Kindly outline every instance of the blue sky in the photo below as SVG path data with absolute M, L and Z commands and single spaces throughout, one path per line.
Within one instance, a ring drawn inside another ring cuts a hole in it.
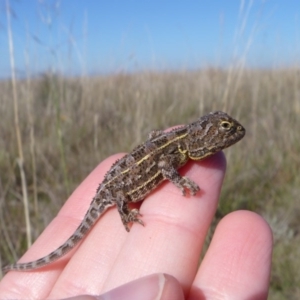
M 274 67 L 286 65 L 294 65 L 299 62 L 300 52 L 300 1 L 293 0 L 289 1 L 275 0 L 271 1 L 255 0 L 251 1 L 225 0 L 198 1 L 194 0 L 89 0 L 50 0 L 9 0 L 13 15 L 11 22 L 14 45 L 14 54 L 18 76 L 24 76 L 29 71 L 32 76 L 48 69 L 65 74 L 100 74 L 152 69 L 164 70 L 169 69 L 194 69 L 207 66 L 225 67 L 241 62 L 251 67 Z M 5 1 L 0 3 L 0 79 L 9 76 L 10 72 Z

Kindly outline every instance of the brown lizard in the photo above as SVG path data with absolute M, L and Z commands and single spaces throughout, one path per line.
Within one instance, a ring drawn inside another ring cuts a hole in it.
M 224 112 L 218 111 L 204 116 L 190 124 L 176 128 L 168 132 L 160 131 L 154 131 L 149 134 L 148 140 L 114 163 L 105 176 L 103 181 L 99 186 L 86 214 L 76 230 L 67 241 L 58 248 L 46 256 L 32 262 L 12 264 L 3 268 L 4 273 L 11 270 L 26 271 L 37 269 L 56 261 L 76 246 L 85 236 L 99 218 L 109 207 L 116 205 L 125 229 L 129 231 L 128 223 L 137 222 L 144 226 L 143 221 L 138 218 L 140 215 L 138 209 L 129 210 L 128 203 L 141 201 L 164 180 L 168 180 L 178 187 L 184 196 L 187 189 L 193 196 L 200 189 L 198 185 L 188 178 L 180 175 L 177 170 L 187 163 L 188 159 L 200 160 L 234 144 L 243 138 L 245 131 L 243 126 Z

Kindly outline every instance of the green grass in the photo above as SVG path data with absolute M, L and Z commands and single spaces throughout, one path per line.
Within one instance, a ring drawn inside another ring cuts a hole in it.
M 23 146 L 33 239 L 37 237 L 59 210 L 70 193 L 101 160 L 114 153 L 130 151 L 135 145 L 145 140 L 149 131 L 189 122 L 210 111 L 224 110 L 241 122 L 247 129 L 246 137 L 239 143 L 226 151 L 228 168 L 218 212 L 218 218 L 234 210 L 245 209 L 256 211 L 266 219 L 273 229 L 275 242 L 270 299 L 296 299 L 300 294 L 299 284 L 300 280 L 299 232 L 300 224 L 300 155 L 300 86 L 299 69 L 249 70 L 227 70 L 207 69 L 199 71 L 123 74 L 111 76 L 84 78 L 63 78 L 46 74 L 28 84 L 24 81 L 17 81 L 20 126 Z M 16 160 L 18 156 L 13 117 L 12 94 L 10 82 L 2 81 L 0 85 L 0 220 L 0 248 L 2 265 L 15 260 L 26 250 L 26 237 L 20 174 Z M 34 194 L 35 186 L 34 175 L 37 179 L 38 208 L 34 204 Z M 34 158 L 36 166 L 35 175 L 32 162 Z M 31 131 L 34 139 L 30 138 Z

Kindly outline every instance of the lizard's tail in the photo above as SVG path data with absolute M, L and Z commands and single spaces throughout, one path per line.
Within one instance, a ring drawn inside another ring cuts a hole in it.
M 70 236 L 68 240 L 58 248 L 49 254 L 37 260 L 25 263 L 17 263 L 10 265 L 6 266 L 2 269 L 4 273 L 12 270 L 19 271 L 28 271 L 40 268 L 49 264 L 57 260 L 73 249 L 86 235 L 87 233 L 93 226 L 99 218 L 103 213 L 109 206 L 107 204 L 104 208 L 104 205 L 96 208 L 92 203 L 82 222 L 80 224 L 74 233 Z

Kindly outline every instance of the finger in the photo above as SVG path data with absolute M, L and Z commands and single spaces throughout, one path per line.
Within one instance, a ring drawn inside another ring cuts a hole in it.
M 145 227 L 138 224 L 133 225 L 129 234 L 124 230 L 116 209 L 112 209 L 110 217 L 97 223 L 93 231 L 88 235 L 83 244 L 75 254 L 53 288 L 50 298 L 63 298 L 83 294 L 100 294 L 128 282 L 153 273 L 165 273 L 170 274 L 177 278 L 187 291 L 196 273 L 198 260 L 206 233 L 216 208 L 225 168 L 225 159 L 223 153 L 220 153 L 200 163 L 193 163 L 180 170 L 181 174 L 189 177 L 201 186 L 202 190 L 197 196 L 183 197 L 179 189 L 169 182 L 161 186 L 148 196 L 141 206 L 141 212 Z M 112 235 L 108 232 L 110 227 L 118 228 Z M 118 236 L 121 235 L 121 242 Z M 110 244 L 107 240 L 112 240 Z
M 111 157 L 100 164 L 83 182 L 73 193 L 62 208 L 57 216 L 47 227 L 28 251 L 23 256 L 19 262 L 28 262 L 40 258 L 54 250 L 67 240 L 67 239 L 75 230 L 81 221 L 95 193 L 96 189 L 111 165 L 120 155 Z M 68 260 L 78 248 L 72 251 L 61 259 L 41 269 L 29 272 L 18 272 L 12 271 L 7 274 L 0 283 L 0 299 L 7 298 L 15 298 L 19 299 L 24 298 L 45 298 L 50 292 L 53 286 L 66 264 Z
M 246 211 L 239 211 L 227 215 L 220 223 L 217 228 L 212 241 L 200 267 L 194 282 L 189 299 L 267 299 L 270 274 L 272 249 L 272 234 L 268 225 L 261 217 L 254 213 Z
M 100 296 L 93 296 L 87 295 L 77 296 L 65 299 L 66 300 L 106 300 L 104 299 L 115 300 L 119 299 L 126 300 L 141 300 L 139 299 L 148 300 L 156 299 L 165 300 L 183 300 L 184 298 L 183 292 L 179 283 L 175 278 L 169 275 L 165 274 L 153 274 L 128 283 L 106 293 Z
M 157 272 L 170 274 L 179 280 L 187 293 L 196 273 L 199 258 L 207 230 L 214 214 L 216 208 L 220 190 L 225 170 L 225 159 L 223 153 L 220 153 L 202 162 L 189 164 L 186 168 L 180 171 L 181 174 L 190 178 L 196 182 L 201 187 L 201 191 L 195 196 L 183 197 L 179 191 L 173 184 L 169 183 L 165 184 L 159 191 L 152 194 L 144 202 L 141 208 L 142 217 L 146 225 L 145 227 L 134 225 L 115 263 L 103 288 L 104 291 L 113 288 L 136 278 Z

